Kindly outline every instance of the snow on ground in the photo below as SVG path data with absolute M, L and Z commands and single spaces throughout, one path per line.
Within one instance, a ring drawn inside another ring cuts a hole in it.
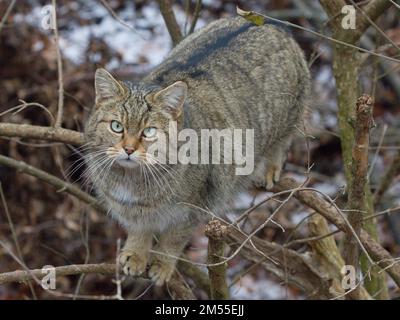
M 271 195 L 271 193 L 264 192 L 260 192 L 255 196 L 247 192 L 241 192 L 235 199 L 233 204 L 233 208 L 241 209 L 245 208 L 249 208 L 251 205 L 256 204 L 260 202 L 265 199 L 268 195 Z
M 121 55 L 123 63 L 127 65 L 137 65 L 142 62 L 138 68 L 147 70 L 161 63 L 171 49 L 171 41 L 162 16 L 156 3 L 152 3 L 144 7 L 140 13 L 135 11 L 133 2 L 128 2 L 124 10 L 118 12 L 118 17 L 131 27 L 126 26 L 115 19 L 105 7 L 95 0 L 90 0 L 80 4 L 79 13 L 82 18 L 94 21 L 86 25 L 74 24 L 69 24 L 67 29 L 60 30 L 60 46 L 63 57 L 68 59 L 77 64 L 84 61 L 90 37 L 98 38 L 104 41 L 108 47 Z M 47 11 L 42 7 L 35 7 L 28 15 L 17 14 L 14 22 L 23 22 L 37 27 L 50 34 L 52 30 L 45 30 L 42 23 Z M 178 7 L 173 7 L 178 23 L 182 28 L 190 26 L 190 20 L 187 24 L 186 14 Z M 119 67 L 119 62 L 113 58 L 105 68 L 114 69 Z M 197 21 L 196 30 L 207 23 L 201 18 Z M 67 8 L 59 7 L 56 12 L 61 12 Z M 90 57 L 96 62 L 96 55 Z
M 230 294 L 232 299 L 252 299 L 257 300 L 270 299 L 281 299 L 286 297 L 286 288 L 273 281 L 263 278 L 256 278 L 250 275 L 246 275 L 239 281 L 231 287 Z

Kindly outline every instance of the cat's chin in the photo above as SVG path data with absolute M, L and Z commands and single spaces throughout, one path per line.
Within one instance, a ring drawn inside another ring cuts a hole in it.
M 139 166 L 139 162 L 134 160 L 128 159 L 121 159 L 116 161 L 118 165 L 120 165 L 122 167 L 131 169 L 138 168 Z

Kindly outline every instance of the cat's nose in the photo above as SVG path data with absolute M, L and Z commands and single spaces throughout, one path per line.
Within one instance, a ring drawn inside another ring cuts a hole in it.
M 125 147 L 124 148 L 124 149 L 126 153 L 128 156 L 132 154 L 135 150 L 133 147 L 127 147 L 129 146 Z

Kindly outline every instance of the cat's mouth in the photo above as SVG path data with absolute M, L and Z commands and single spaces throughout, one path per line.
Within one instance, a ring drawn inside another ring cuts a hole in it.
M 135 159 L 133 159 L 129 157 L 123 159 L 119 159 L 115 162 L 121 166 L 127 168 L 135 168 L 139 166 L 139 161 Z

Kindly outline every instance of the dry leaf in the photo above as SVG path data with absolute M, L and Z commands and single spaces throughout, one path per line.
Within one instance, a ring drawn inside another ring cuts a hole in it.
M 240 9 L 237 5 L 237 14 L 240 16 L 253 23 L 256 25 L 260 26 L 264 25 L 265 21 L 265 18 L 259 14 L 253 11 L 247 11 Z

